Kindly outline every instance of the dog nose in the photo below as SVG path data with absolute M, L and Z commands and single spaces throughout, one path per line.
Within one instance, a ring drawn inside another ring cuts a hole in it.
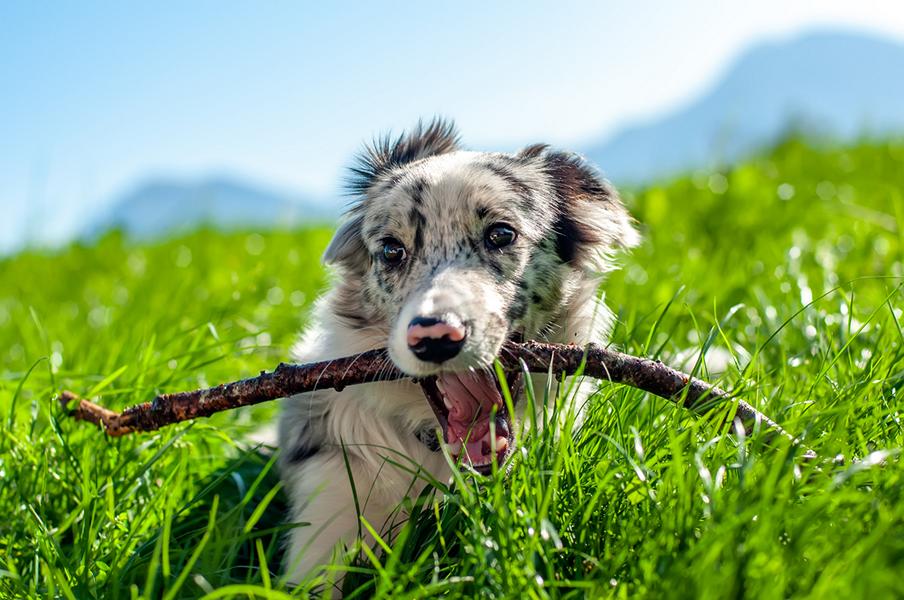
M 463 346 L 466 336 L 465 327 L 429 317 L 417 317 L 410 322 L 407 332 L 407 341 L 409 349 L 421 360 L 429 362 L 441 363 L 450 359 L 457 355 Z

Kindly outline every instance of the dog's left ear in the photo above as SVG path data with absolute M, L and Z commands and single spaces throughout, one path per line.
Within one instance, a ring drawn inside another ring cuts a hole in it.
M 322 263 L 329 265 L 338 265 L 348 267 L 366 264 L 368 253 L 361 232 L 363 225 L 363 215 L 351 213 L 347 216 L 346 220 L 342 222 L 334 234 L 322 257 Z
M 544 146 L 532 146 L 523 150 L 519 156 L 534 160 L 542 160 L 543 168 L 549 178 L 557 199 L 554 229 L 556 237 L 556 250 L 562 261 L 591 271 L 604 272 L 612 268 L 611 256 L 616 250 L 635 247 L 640 243 L 640 238 L 633 221 L 614 187 L 599 174 L 586 160 L 573 153 L 550 150 Z

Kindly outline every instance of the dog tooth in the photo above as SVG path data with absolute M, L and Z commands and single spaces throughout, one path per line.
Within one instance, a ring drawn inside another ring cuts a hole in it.
M 498 436 L 496 438 L 496 449 L 497 453 L 507 450 L 508 446 L 508 440 L 506 437 Z

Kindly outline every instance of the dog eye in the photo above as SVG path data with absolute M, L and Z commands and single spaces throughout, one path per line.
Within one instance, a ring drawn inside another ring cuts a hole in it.
M 383 241 L 382 255 L 383 259 L 387 264 L 396 265 L 402 262 L 407 256 L 406 250 L 403 244 L 397 240 L 390 238 Z
M 497 223 L 492 225 L 486 230 L 485 237 L 487 244 L 492 248 L 503 248 L 513 243 L 517 237 L 517 234 L 513 228 L 507 224 L 503 223 Z

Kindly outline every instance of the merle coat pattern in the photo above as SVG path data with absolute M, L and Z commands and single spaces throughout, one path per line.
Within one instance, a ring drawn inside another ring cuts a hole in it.
M 364 150 L 352 172 L 353 204 L 323 256 L 335 275 L 331 289 L 317 302 L 311 326 L 293 350 L 294 359 L 308 363 L 387 346 L 391 362 L 410 376 L 424 376 L 455 372 L 488 373 L 504 342 L 511 337 L 580 344 L 605 340 L 612 314 L 597 298 L 603 275 L 613 267 L 612 255 L 619 249 L 635 246 L 639 238 L 615 190 L 577 155 L 536 144 L 513 154 L 462 151 L 453 125 L 436 119 L 396 139 L 384 138 Z M 320 391 L 285 399 L 279 425 L 281 468 L 291 502 L 291 521 L 311 523 L 293 530 L 289 537 L 286 570 L 295 582 L 331 559 L 333 549 L 352 542 L 360 529 L 351 485 L 355 485 L 362 515 L 376 529 L 385 528 L 398 514 L 399 502 L 423 488 L 409 473 L 388 461 L 405 463 L 444 481 L 450 469 L 434 435 L 438 422 L 419 385 L 405 380 L 353 386 L 342 391 Z M 423 315 L 455 320 L 467 334 L 457 355 L 440 363 L 421 360 L 405 340 L 413 319 Z M 546 385 L 541 376 L 534 386 Z

